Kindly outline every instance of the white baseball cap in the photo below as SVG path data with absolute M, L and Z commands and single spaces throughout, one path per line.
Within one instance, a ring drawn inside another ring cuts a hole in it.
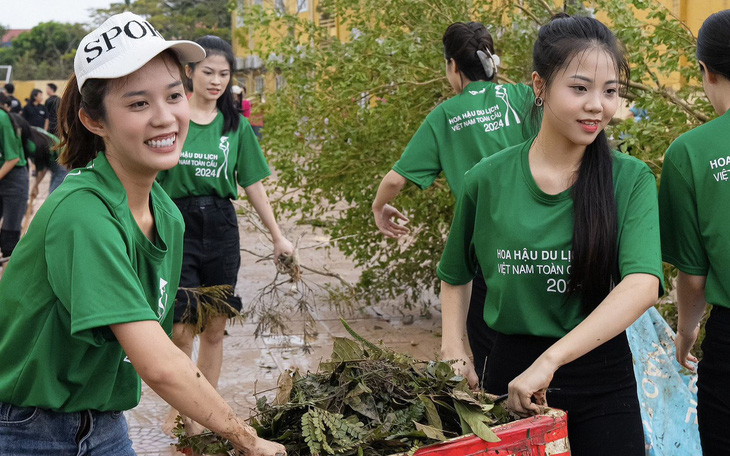
M 202 61 L 206 55 L 204 49 L 199 45 L 191 41 L 166 41 L 158 31 L 147 21 L 141 17 L 130 12 L 125 12 L 111 17 L 100 26 L 82 39 L 75 55 L 74 68 L 79 90 L 88 79 L 112 79 L 122 77 L 135 72 L 167 48 L 173 50 L 182 63 Z

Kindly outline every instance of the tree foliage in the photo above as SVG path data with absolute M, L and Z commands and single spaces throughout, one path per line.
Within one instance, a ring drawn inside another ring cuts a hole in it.
M 133 1 L 127 0 L 122 2 L 111 3 L 109 7 L 96 9 L 94 15 L 94 22 L 100 24 L 110 16 L 126 11 L 131 11 L 149 20 L 166 39 L 186 39 L 193 40 L 206 35 L 215 35 L 229 40 L 231 31 L 231 16 L 230 11 L 232 6 L 230 0 L 208 0 L 204 2 L 197 0 L 139 0 Z
M 586 2 L 556 2 L 552 0 L 432 0 L 322 0 L 316 13 L 335 18 L 352 33 L 345 43 L 333 38 L 329 29 L 316 26 L 306 17 L 265 7 L 248 7 L 243 13 L 245 23 L 253 30 L 258 54 L 268 57 L 267 68 L 284 73 L 287 85 L 267 99 L 264 144 L 276 169 L 284 195 L 296 192 L 297 197 L 282 201 L 281 208 L 325 225 L 331 235 L 340 239 L 339 246 L 363 271 L 360 283 L 363 298 L 374 300 L 403 296 L 412 303 L 437 285 L 436 268 L 452 216 L 453 199 L 443 179 L 425 192 L 410 184 L 394 203 L 410 217 L 411 235 L 399 241 L 387 241 L 377 233 L 370 209 L 379 181 L 393 165 L 429 111 L 453 94 L 445 78 L 441 39 L 444 30 L 452 21 L 482 21 L 494 35 L 497 52 L 502 58 L 501 76 L 504 81 L 529 82 L 532 48 L 538 27 L 565 7 L 572 14 L 595 14 L 609 25 L 626 47 L 633 72 L 625 98 L 650 112 L 648 122 L 619 121 L 607 130 L 622 150 L 645 160 L 659 176 L 664 151 L 679 134 L 707 120 L 713 114 L 698 81 L 699 70 L 694 55 L 696 40 L 692 33 L 656 0 L 598 0 Z M 684 83 L 676 92 L 671 85 L 672 80 Z
M 60 23 L 51 21 L 37 25 L 29 31 L 22 33 L 12 42 L 12 46 L 0 49 L 0 64 L 13 65 L 14 78 L 22 80 L 35 79 L 66 79 L 73 70 L 73 58 L 78 45 L 87 32 L 82 24 L 74 24 Z

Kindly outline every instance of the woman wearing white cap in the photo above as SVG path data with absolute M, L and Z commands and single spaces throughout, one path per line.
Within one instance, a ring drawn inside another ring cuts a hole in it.
M 257 438 L 255 431 L 238 418 L 185 354 L 171 342 L 172 308 L 180 274 L 184 225 L 178 210 L 155 181 L 158 172 L 175 166 L 188 130 L 189 110 L 182 83 L 181 62 L 200 61 L 206 54 L 195 42 L 165 41 L 149 23 L 132 13 L 115 15 L 81 41 L 75 59 L 75 73 L 64 96 L 59 113 L 60 135 L 65 149 L 59 160 L 75 169 L 39 210 L 8 265 L 0 283 L 0 421 L 0 454 L 26 455 L 134 455 L 122 412 L 139 404 L 140 377 L 162 397 L 181 412 L 231 440 L 238 452 L 260 455 L 285 455 L 285 447 Z

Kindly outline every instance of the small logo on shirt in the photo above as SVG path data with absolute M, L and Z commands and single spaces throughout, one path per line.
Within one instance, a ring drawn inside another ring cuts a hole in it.
M 510 113 L 512 114 L 517 124 L 522 123 L 516 111 L 512 107 L 509 101 L 508 94 L 505 87 L 500 84 L 495 87 L 495 95 L 503 101 L 506 105 L 507 109 L 505 117 L 505 125 L 510 127 Z
M 159 287 L 160 291 L 159 295 L 157 315 L 158 315 L 158 320 L 162 320 L 166 312 L 168 300 L 168 294 L 166 286 L 167 286 L 168 282 L 160 277 L 160 283 Z
M 229 157 L 230 147 L 227 136 L 221 136 L 220 140 L 219 149 L 222 151 L 224 158 L 223 162 L 218 169 L 217 174 L 219 178 L 222 171 L 226 180 L 228 180 L 228 163 Z

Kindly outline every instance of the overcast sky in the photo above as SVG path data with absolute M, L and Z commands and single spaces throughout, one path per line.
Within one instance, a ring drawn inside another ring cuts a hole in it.
M 120 2 L 123 0 L 0 0 L 0 24 L 10 29 L 30 29 L 42 22 L 52 21 L 74 23 L 89 23 L 91 19 L 88 9 L 93 8 L 106 8 L 112 3 Z

